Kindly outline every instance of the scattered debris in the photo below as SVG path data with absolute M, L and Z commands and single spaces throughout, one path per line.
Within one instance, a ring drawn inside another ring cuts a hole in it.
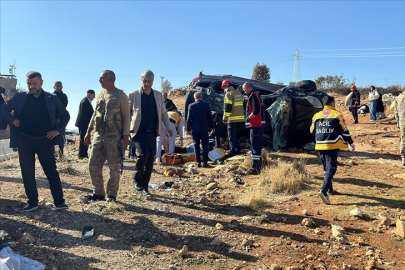
M 43 264 L 37 261 L 27 258 L 15 253 L 10 247 L 5 247 L 0 250 L 0 269 L 23 269 L 28 270 L 26 269 L 33 270 L 44 270 L 46 266 Z
M 353 209 L 350 211 L 350 215 L 360 217 L 362 217 L 362 211 L 358 208 L 354 208 L 356 209 Z
M 85 226 L 82 231 L 82 235 L 81 240 L 85 240 L 93 236 L 94 234 L 94 230 L 93 226 Z
M 391 134 L 385 134 L 381 135 L 381 137 L 399 137 L 397 135 Z
M 4 240 L 7 235 L 8 237 L 8 233 L 4 230 L 0 230 L 0 240 Z
M 186 257 L 189 253 L 188 246 L 186 245 L 185 244 L 179 252 L 179 255 L 182 257 Z
M 222 242 L 222 240 L 218 238 L 216 238 L 209 244 L 212 245 L 216 246 L 221 244 Z
M 212 182 L 214 183 L 211 183 L 206 186 L 206 190 L 213 190 L 217 188 L 218 186 L 216 182 Z
M 405 222 L 401 220 L 397 220 L 396 225 L 396 227 L 395 234 L 401 237 L 402 239 L 405 238 Z
M 35 242 L 35 238 L 30 234 L 26 232 L 25 232 L 22 237 L 19 241 L 19 244 L 25 245 L 26 244 L 34 244 Z
M 312 218 L 304 218 L 301 223 L 301 225 L 308 227 L 312 227 L 317 225 L 316 224 Z

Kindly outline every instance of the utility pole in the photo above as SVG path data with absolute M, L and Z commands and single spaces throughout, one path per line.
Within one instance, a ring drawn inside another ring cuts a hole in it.
M 293 81 L 296 82 L 300 81 L 300 65 L 299 60 L 303 57 L 299 54 L 299 50 L 297 49 L 294 55 L 295 57 L 294 66 L 293 77 Z
M 161 90 L 162 94 L 164 90 L 163 87 L 163 83 L 164 77 L 162 76 L 160 76 L 161 80 Z
M 11 75 L 15 76 L 15 72 L 16 68 L 15 63 L 15 59 L 14 61 L 14 65 L 10 65 L 9 72 Z

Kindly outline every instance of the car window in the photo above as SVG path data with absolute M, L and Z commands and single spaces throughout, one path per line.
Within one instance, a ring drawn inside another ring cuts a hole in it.
M 204 88 L 208 88 L 211 82 L 196 82 L 198 83 L 194 86 L 196 86 Z

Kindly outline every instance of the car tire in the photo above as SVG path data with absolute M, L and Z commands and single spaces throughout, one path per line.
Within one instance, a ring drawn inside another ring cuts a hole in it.
M 295 86 L 301 89 L 303 89 L 307 91 L 313 91 L 317 90 L 316 83 L 314 81 L 310 80 L 303 80 L 301 81 L 296 83 Z

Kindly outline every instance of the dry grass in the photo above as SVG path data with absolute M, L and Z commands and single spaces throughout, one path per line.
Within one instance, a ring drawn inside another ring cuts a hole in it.
M 280 193 L 295 194 L 304 188 L 304 186 L 310 183 L 312 178 L 310 174 L 306 170 L 306 159 L 299 159 L 292 162 L 287 162 L 279 161 L 276 166 L 271 166 L 261 172 L 261 181 L 262 185 L 269 187 L 269 191 L 272 193 Z
M 250 191 L 243 193 L 240 194 L 239 199 L 239 205 L 247 207 L 254 209 L 262 209 L 267 208 L 270 206 L 270 202 L 266 199 L 266 192 L 262 189 L 258 189 Z
M 262 165 L 263 169 L 265 167 L 274 166 L 278 164 L 278 160 L 275 160 L 271 159 L 269 152 L 265 150 L 263 150 L 262 155 Z M 244 161 L 242 164 L 243 167 L 248 170 L 248 169 L 252 168 L 252 159 L 250 154 Z
M 7 158 L 6 160 L 2 161 L 0 161 L 0 169 L 9 169 L 18 168 L 20 166 L 18 158 Z
M 242 165 L 246 170 L 248 170 L 252 168 L 252 158 L 250 154 L 246 159 L 245 157 L 244 163 L 243 161 Z
M 93 205 L 92 206 L 90 209 L 93 213 L 103 215 L 110 215 L 118 213 L 121 213 L 125 211 L 125 206 L 124 206 L 121 204 L 113 202 L 100 201 Z
M 63 161 L 57 165 L 58 171 L 59 173 L 71 175 L 79 175 L 80 173 L 73 165 L 66 161 Z

